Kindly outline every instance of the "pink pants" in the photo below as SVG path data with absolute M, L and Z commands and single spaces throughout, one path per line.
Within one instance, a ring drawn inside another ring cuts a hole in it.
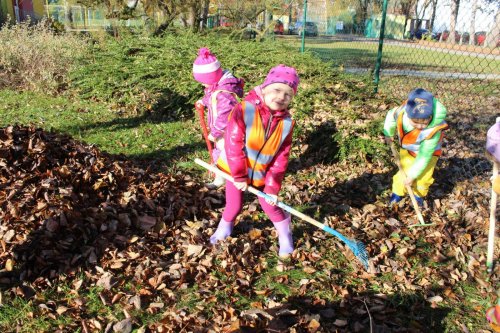
M 231 182 L 227 181 L 226 184 L 226 206 L 223 213 L 223 219 L 228 222 L 234 222 L 236 218 L 241 211 L 243 204 L 243 199 L 244 193 L 236 188 Z M 259 197 L 259 202 L 262 208 L 269 218 L 273 223 L 280 222 L 286 219 L 287 215 L 282 209 L 277 206 L 273 206 L 267 203 L 263 198 Z

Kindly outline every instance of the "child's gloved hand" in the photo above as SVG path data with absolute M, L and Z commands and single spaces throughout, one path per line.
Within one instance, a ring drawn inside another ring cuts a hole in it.
M 276 205 L 278 200 L 278 196 L 273 194 L 267 194 L 266 192 L 267 196 L 271 197 L 271 199 L 265 198 L 266 203 L 267 203 L 272 206 L 275 206 Z
M 493 189 L 497 195 L 500 195 L 500 176 L 494 176 L 492 180 L 493 185 Z
M 233 183 L 235 187 L 239 190 L 243 192 L 247 190 L 248 189 L 248 185 L 246 181 L 244 182 L 240 182 L 234 181 L 234 183 Z
M 215 142 L 215 139 L 211 133 L 208 135 L 208 138 L 210 141 Z
M 195 107 L 197 110 L 201 108 L 201 109 L 204 108 L 204 104 L 203 104 L 202 100 L 199 100 L 195 102 Z

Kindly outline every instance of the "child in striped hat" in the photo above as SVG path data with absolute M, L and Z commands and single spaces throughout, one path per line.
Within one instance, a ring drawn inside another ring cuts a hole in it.
M 193 64 L 193 78 L 204 86 L 204 97 L 195 103 L 202 104 L 208 110 L 207 117 L 209 135 L 208 136 L 209 140 L 213 142 L 215 146 L 212 152 L 212 160 L 216 162 L 224 146 L 224 134 L 228 121 L 228 117 L 231 111 L 239 102 L 239 98 L 243 97 L 243 93 L 244 81 L 236 77 L 228 70 L 222 69 L 221 64 L 216 57 L 208 48 L 199 48 L 198 55 Z M 206 185 L 210 188 L 217 188 L 224 184 L 224 179 L 217 175 L 212 183 Z

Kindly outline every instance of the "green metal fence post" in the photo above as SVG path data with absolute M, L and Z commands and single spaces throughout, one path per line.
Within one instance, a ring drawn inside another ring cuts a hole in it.
M 375 85 L 374 92 L 377 93 L 378 91 L 378 86 L 380 78 L 380 70 L 382 58 L 383 43 L 385 31 L 385 24 L 387 9 L 388 0 L 384 0 L 383 3 L 383 7 L 381 23 L 378 49 L 377 60 L 375 68 L 375 77 L 374 81 Z
M 305 50 L 305 32 L 307 13 L 307 0 L 305 0 L 304 3 L 303 12 L 304 10 L 303 17 L 302 29 L 301 38 L 301 52 L 303 53 Z

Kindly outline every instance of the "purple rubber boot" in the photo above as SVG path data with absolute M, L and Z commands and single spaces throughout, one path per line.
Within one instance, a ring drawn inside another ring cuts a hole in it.
M 291 216 L 289 215 L 285 220 L 278 222 L 273 223 L 276 229 L 278 234 L 279 246 L 279 256 L 287 256 L 292 253 L 294 249 L 291 228 Z
M 221 241 L 229 237 L 232 231 L 234 224 L 233 222 L 227 222 L 222 217 L 220 221 L 216 231 L 214 233 L 210 238 L 210 243 L 214 245 L 219 241 Z

